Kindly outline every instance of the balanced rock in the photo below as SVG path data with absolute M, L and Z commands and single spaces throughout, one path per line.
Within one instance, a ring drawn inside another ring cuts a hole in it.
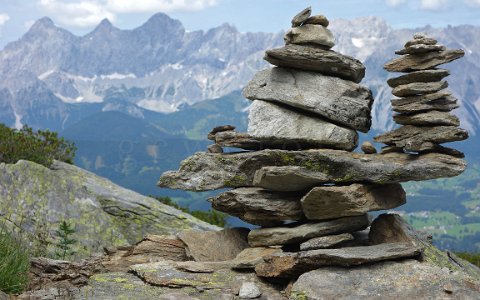
M 365 141 L 361 146 L 361 150 L 366 154 L 373 154 L 377 153 L 377 151 L 373 144 L 371 142 L 367 141 Z
M 422 54 L 410 55 L 406 55 L 395 59 L 385 64 L 384 68 L 388 71 L 393 72 L 407 72 L 430 69 L 442 64 L 448 63 L 464 56 L 464 51 L 459 49 L 460 50 L 448 50 L 437 52 L 431 52 Z
M 396 107 L 411 104 L 421 104 L 431 102 L 437 100 L 447 99 L 450 97 L 452 97 L 450 92 L 446 90 L 444 90 L 434 93 L 416 96 L 408 97 L 397 99 L 395 99 L 391 100 L 392 106 Z M 456 104 L 456 100 L 455 98 L 455 102 Z
M 291 29 L 286 33 L 285 38 L 285 44 L 298 44 L 315 45 L 323 47 L 326 49 L 332 48 L 335 44 L 335 39 L 331 31 L 325 27 L 320 25 L 307 24 L 300 27 L 295 27 Z
M 264 258 L 271 255 L 280 253 L 284 252 L 280 248 L 260 247 L 256 247 L 252 248 L 245 248 L 242 252 L 238 254 L 232 262 L 232 269 L 239 270 L 252 270 L 260 263 L 264 262 Z
M 298 252 L 299 253 L 288 253 L 276 254 L 269 257 L 265 258 L 265 262 L 256 266 L 255 270 L 258 276 L 270 278 L 294 278 L 306 272 L 327 266 L 341 266 L 346 267 L 373 263 L 388 260 L 394 260 L 402 258 L 412 258 L 419 257 L 421 253 L 420 249 L 410 244 L 402 243 L 386 243 L 372 246 L 347 247 L 338 249 L 322 249 Z
M 244 90 L 245 97 L 252 100 L 262 100 L 276 102 L 318 115 L 329 120 L 366 133 L 369 129 L 371 124 L 371 116 L 370 112 L 373 100 L 370 90 L 353 82 L 334 77 L 322 75 L 318 73 L 301 71 L 292 69 L 280 68 L 274 68 L 258 72 L 253 79 Z
M 248 236 L 248 243 L 253 247 L 285 245 L 295 243 L 300 243 L 312 238 L 335 234 L 352 232 L 362 230 L 368 227 L 370 223 L 369 217 L 365 214 L 360 216 L 348 217 L 327 221 L 312 223 L 307 223 L 299 225 L 293 224 L 289 226 L 280 227 L 255 229 L 251 230 Z
M 396 123 L 404 125 L 431 126 L 460 126 L 460 120 L 456 116 L 446 112 L 436 111 L 431 111 L 412 115 L 394 115 L 393 118 Z
M 424 180 L 455 176 L 465 171 L 466 163 L 462 160 L 446 155 L 432 153 L 420 156 L 398 153 L 393 153 L 386 155 L 353 153 L 337 150 L 320 149 L 303 151 L 265 150 L 254 152 L 219 154 L 199 152 L 181 162 L 179 171 L 170 171 L 163 174 L 157 184 L 162 187 L 195 191 L 205 191 L 229 187 L 237 187 L 258 186 L 277 191 L 302 191 L 323 183 L 352 183 L 356 182 L 387 183 L 393 183 L 417 180 Z
M 215 137 L 216 133 L 220 132 L 231 131 L 235 130 L 236 127 L 231 125 L 221 125 L 223 126 L 218 126 L 212 129 L 210 133 L 208 135 L 208 139 L 211 140 L 215 140 Z
M 307 7 L 296 15 L 294 17 L 292 20 L 292 27 L 297 27 L 301 25 L 310 17 L 311 13 L 311 7 Z
M 300 244 L 300 250 L 303 251 L 321 249 L 331 248 L 338 245 L 348 241 L 354 241 L 354 236 L 349 233 L 344 233 L 344 234 L 324 236 L 322 237 L 313 238 L 307 241 Z
M 387 80 L 388 85 L 393 88 L 394 88 L 400 85 L 404 85 L 413 83 L 424 82 L 435 82 L 440 81 L 444 78 L 450 75 L 449 71 L 445 69 L 428 69 L 430 70 L 425 70 L 412 72 L 395 78 L 391 78 Z
M 281 67 L 298 68 L 296 69 L 318 72 L 322 74 L 341 78 L 346 80 L 350 80 L 359 83 L 365 75 L 365 66 L 358 60 L 351 57 L 317 47 L 290 44 L 282 48 L 267 50 L 264 59 L 274 65 Z
M 407 125 L 373 138 L 377 142 L 384 143 L 388 145 L 393 145 L 397 147 L 402 147 L 408 151 L 422 151 L 432 147 L 435 144 L 464 140 L 468 138 L 468 132 L 463 129 L 451 126 L 421 127 Z
M 209 153 L 222 153 L 224 152 L 222 147 L 220 145 L 216 144 L 213 144 L 208 146 L 207 151 Z
M 392 94 L 399 97 L 405 97 L 419 95 L 424 94 L 428 94 L 437 92 L 448 87 L 448 83 L 445 81 L 440 82 L 436 82 L 422 83 L 424 82 L 416 83 L 412 83 L 398 86 L 392 90 Z
M 214 209 L 224 212 L 237 217 L 249 223 L 262 226 L 270 226 L 281 225 L 285 221 L 293 221 L 305 219 L 300 202 L 302 194 L 296 193 L 283 193 L 266 190 L 259 188 L 240 188 L 225 192 L 215 197 L 209 199 Z
M 329 23 L 329 21 L 326 16 L 322 15 L 313 15 L 315 16 L 311 16 L 303 23 L 305 24 L 309 24 L 320 25 L 326 27 L 328 27 Z
M 315 187 L 306 195 L 301 200 L 303 210 L 307 218 L 311 220 L 324 220 L 347 216 L 362 215 L 370 211 L 391 209 L 402 205 L 406 203 L 406 194 L 401 185 L 399 184 L 375 185 L 353 184 L 348 186 L 329 186 Z
M 400 113 L 409 114 L 413 114 L 431 111 L 433 110 L 440 111 L 445 111 L 447 112 L 455 109 L 459 107 L 457 103 L 457 99 L 452 96 L 447 96 L 447 97 L 434 100 L 428 101 L 410 102 L 410 100 L 406 98 L 398 101 L 392 101 L 392 107 L 393 111 Z M 408 104 L 404 104 L 402 103 L 411 102 Z M 427 94 L 426 96 L 431 94 Z
M 442 45 L 434 45 L 418 44 L 414 44 L 416 45 L 411 45 L 401 50 L 395 51 L 395 54 L 401 55 L 410 54 L 424 53 L 433 52 L 437 51 L 437 52 L 446 50 L 446 47 Z
M 423 44 L 426 45 L 433 45 L 437 44 L 438 41 L 432 38 L 426 36 L 425 34 L 418 33 L 416 34 L 415 34 L 413 39 L 407 42 L 404 47 L 407 48 L 413 45 Z
M 344 128 L 310 115 L 305 115 L 275 104 L 263 101 L 253 101 L 249 113 L 248 132 L 252 137 L 261 139 L 268 143 L 271 140 L 283 140 L 285 144 L 289 144 L 298 143 L 301 149 L 303 145 L 317 145 L 317 148 L 330 148 L 346 150 L 353 150 L 357 145 L 358 139 L 358 135 L 355 130 Z

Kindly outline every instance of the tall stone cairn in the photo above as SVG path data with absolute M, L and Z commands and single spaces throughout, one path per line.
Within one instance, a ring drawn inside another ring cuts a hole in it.
M 393 209 L 406 203 L 406 194 L 399 182 L 457 176 L 465 170 L 466 164 L 461 158 L 441 153 L 429 153 L 418 155 L 400 152 L 377 154 L 374 148 L 364 145 L 370 154 L 352 153 L 358 144 L 358 131 L 366 132 L 370 129 L 373 98 L 370 90 L 358 84 L 365 75 L 365 66 L 358 60 L 331 50 L 334 45 L 334 36 L 328 28 L 328 19 L 322 15 L 311 16 L 311 9 L 307 8 L 292 19 L 292 28 L 285 34 L 285 47 L 266 51 L 265 60 L 276 66 L 258 72 L 244 90 L 245 97 L 252 100 L 247 133 L 237 133 L 231 125 L 215 127 L 207 138 L 216 142 L 205 152 L 199 152 L 183 161 L 179 170 L 163 173 L 158 186 L 193 191 L 205 191 L 226 188 L 233 188 L 209 199 L 215 209 L 237 217 L 258 227 L 248 233 L 248 244 L 255 249 L 273 248 L 282 249 L 251 264 L 258 276 L 270 278 L 294 278 L 305 272 L 325 266 L 350 266 L 404 258 L 419 258 L 425 245 L 418 240 L 415 232 L 396 215 L 383 215 L 373 222 L 370 231 L 366 230 L 371 224 L 370 211 Z M 420 54 L 434 58 L 422 60 L 427 69 L 445 60 L 452 55 L 433 44 L 415 43 L 413 49 L 436 49 L 434 53 Z M 431 82 L 433 74 L 446 72 L 439 69 L 410 73 L 413 77 L 396 84 L 402 87 L 412 82 L 422 81 Z M 439 105 L 451 107 L 451 95 L 437 90 L 431 93 L 443 93 Z M 224 147 L 240 148 L 247 151 L 224 153 Z M 436 147 L 426 142 L 420 144 L 422 152 Z M 449 118 L 453 121 L 440 128 L 455 129 L 455 118 Z M 427 117 L 422 118 L 435 125 L 447 119 L 442 117 L 436 122 Z M 417 63 L 406 66 L 405 72 L 417 67 Z M 409 96 L 414 86 L 403 93 Z M 413 94 L 417 97 L 431 98 L 430 94 L 420 96 Z M 411 115 L 401 115 L 404 119 Z
M 418 32 L 414 38 L 406 43 L 404 49 L 394 52 L 401 56 L 385 64 L 384 68 L 390 72 L 405 72 L 406 74 L 386 81 L 392 89 L 393 95 L 399 97 L 391 101 L 393 109 L 397 114 L 393 116 L 394 121 L 403 126 L 399 128 L 376 137 L 374 141 L 387 144 L 381 152 L 407 152 L 424 153 L 435 152 L 448 154 L 464 158 L 463 153 L 440 145 L 442 143 L 464 140 L 468 138 L 468 131 L 459 128 L 460 122 L 456 116 L 449 112 L 458 107 L 457 100 L 447 89 L 449 83 L 443 79 L 451 74 L 448 70 L 437 68 L 437 66 L 456 60 L 464 56 L 464 50 L 448 50 L 445 46 L 437 44 L 436 40 Z

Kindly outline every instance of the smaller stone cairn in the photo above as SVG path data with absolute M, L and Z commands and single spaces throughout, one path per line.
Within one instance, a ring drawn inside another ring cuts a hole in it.
M 254 268 L 258 276 L 270 278 L 295 278 L 308 271 L 327 266 L 350 266 L 404 258 L 420 257 L 424 244 L 418 242 L 413 230 L 399 218 L 398 223 L 374 221 L 370 231 L 364 231 L 372 224 L 367 212 L 397 208 L 406 202 L 406 194 L 399 182 L 456 176 L 465 170 L 466 164 L 462 159 L 439 153 L 424 154 L 413 159 L 410 153 L 377 154 L 372 144 L 363 146 L 368 154 L 352 153 L 358 144 L 358 131 L 366 132 L 370 129 L 373 98 L 370 90 L 358 84 L 365 76 L 365 66 L 358 60 L 331 50 L 334 45 L 334 36 L 327 27 L 329 22 L 325 16 L 311 16 L 311 9 L 307 8 L 294 17 L 291 29 L 285 34 L 285 47 L 266 51 L 265 60 L 276 66 L 258 72 L 244 90 L 244 95 L 253 102 L 249 111 L 248 133 L 237 133 L 231 125 L 215 127 L 207 138 L 216 142 L 207 153 L 199 152 L 183 161 L 179 170 L 164 173 L 158 182 L 161 187 L 198 191 L 233 188 L 209 200 L 215 209 L 237 217 L 251 224 L 261 226 L 248 232 L 249 251 L 259 253 L 266 249 L 275 249 L 279 251 L 247 265 Z M 239 148 L 247 151 L 224 153 L 223 147 Z M 376 220 L 389 219 L 388 215 L 383 215 Z
M 401 56 L 385 64 L 385 70 L 392 72 L 404 72 L 408 74 L 389 79 L 387 82 L 392 89 L 393 95 L 399 97 L 391 101 L 393 109 L 397 114 L 393 116 L 394 121 L 403 126 L 399 128 L 376 137 L 374 141 L 387 144 L 382 150 L 383 153 L 390 152 L 411 152 L 422 153 L 435 152 L 448 154 L 464 158 L 463 152 L 441 146 L 441 143 L 460 141 L 468 138 L 468 131 L 459 128 L 460 122 L 458 118 L 449 112 L 458 107 L 457 100 L 447 89 L 449 83 L 443 79 L 451 74 L 448 70 L 436 68 L 438 66 L 453 61 L 464 56 L 464 50 L 448 50 L 445 46 L 437 44 L 436 40 L 418 32 L 414 38 L 406 43 L 404 49 L 394 52 Z

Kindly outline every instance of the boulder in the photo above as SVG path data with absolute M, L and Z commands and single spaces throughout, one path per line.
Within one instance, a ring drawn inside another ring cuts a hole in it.
M 392 131 L 385 133 L 374 138 L 375 142 L 384 143 L 388 145 L 393 145 L 397 147 L 402 147 L 408 151 L 425 151 L 424 144 L 428 147 L 432 144 L 437 144 L 464 140 L 468 138 L 468 132 L 463 129 L 451 126 L 421 127 L 410 125 L 406 125 Z
M 434 45 L 418 44 L 414 44 L 416 45 L 411 45 L 403 49 L 396 51 L 395 50 L 395 54 L 401 55 L 408 54 L 427 53 L 430 52 L 437 52 L 446 50 L 446 47 L 442 45 Z
M 300 250 L 303 251 L 321 249 L 331 248 L 348 241 L 354 241 L 354 236 L 348 232 L 343 234 L 326 236 L 314 238 L 300 244 Z
M 460 121 L 457 116 L 446 112 L 436 111 L 431 111 L 412 115 L 394 115 L 393 118 L 396 123 L 404 125 L 431 126 L 460 126 Z
M 238 254 L 232 262 L 232 269 L 239 270 L 253 270 L 257 264 L 264 262 L 263 258 L 269 256 L 273 254 L 282 253 L 283 251 L 279 248 L 257 247 L 252 248 L 245 248 L 242 252 Z
M 245 228 L 230 228 L 217 231 L 204 232 L 193 230 L 187 230 L 178 234 L 178 237 L 185 243 L 187 256 L 192 258 L 198 262 L 211 262 L 232 260 L 243 250 L 248 247 L 247 238 L 249 230 Z
M 275 102 L 313 114 L 342 125 L 351 128 L 366 132 L 369 130 L 371 123 L 371 114 L 370 112 L 373 101 L 372 95 L 370 90 L 353 82 L 334 77 L 327 76 L 317 73 L 284 68 L 274 68 L 261 71 L 257 73 L 244 90 L 245 97 L 252 100 L 261 100 Z
M 186 245 L 177 237 L 173 235 L 148 235 L 135 245 L 129 253 L 129 256 L 148 256 L 152 258 L 159 258 L 167 260 L 178 261 L 183 261 L 187 260 L 186 249 Z
M 271 140 L 279 140 L 283 141 L 285 145 L 293 144 L 304 145 L 315 145 L 319 148 L 331 148 L 351 151 L 357 146 L 358 140 L 358 135 L 355 130 L 336 125 L 317 117 L 303 114 L 298 112 L 275 104 L 264 101 L 253 101 L 249 111 L 248 133 L 253 137 L 260 139 L 267 144 Z
M 328 49 L 332 48 L 335 44 L 335 39 L 331 31 L 325 27 L 320 25 L 306 24 L 300 27 L 295 27 L 289 30 L 286 34 L 284 39 L 286 44 L 301 44 L 321 46 L 323 48 Z
M 287 221 L 295 221 L 304 219 L 305 217 L 302 211 L 300 200 L 303 194 L 295 192 L 291 193 L 285 193 L 266 190 L 259 188 L 240 188 L 225 192 L 209 199 L 214 209 L 224 212 L 237 217 L 249 223 L 262 226 L 271 226 L 280 225 Z
M 453 273 L 447 268 L 443 268 L 439 266 L 409 259 L 404 261 L 394 261 L 382 262 L 371 265 L 348 268 L 331 267 L 323 268 L 302 274 L 294 284 L 289 299 L 295 300 L 312 299 L 431 299 L 477 299 L 480 292 L 480 283 L 476 280 L 464 273 Z
M 377 153 L 377 151 L 373 144 L 371 142 L 367 141 L 365 141 L 361 146 L 361 150 L 366 154 L 373 154 Z
M 15 164 L 0 164 L 0 224 L 12 224 L 5 221 L 5 216 L 16 224 L 21 224 L 23 238 L 30 239 L 33 247 L 45 244 L 45 235 L 56 240 L 48 244 L 45 254 L 55 256 L 57 239 L 53 234 L 63 220 L 72 225 L 75 231 L 71 238 L 79 241 L 70 247 L 76 253 L 72 259 L 88 257 L 93 254 L 103 252 L 103 247 L 115 247 L 133 245 L 149 234 L 174 234 L 184 229 L 192 228 L 202 230 L 219 230 L 220 228 L 206 223 L 150 197 L 146 197 L 137 193 L 119 186 L 106 179 L 75 166 L 55 161 L 50 169 L 30 161 L 20 161 Z
M 465 54 L 463 50 L 459 49 L 460 50 L 448 50 L 437 52 L 431 52 L 422 54 L 408 55 L 403 56 L 392 60 L 384 65 L 385 70 L 392 72 L 407 72 L 423 70 L 430 69 L 442 64 L 450 62 L 460 58 Z
M 310 17 L 311 13 L 311 7 L 307 7 L 296 15 L 294 17 L 291 22 L 292 23 L 292 27 L 297 27 L 301 25 Z
M 425 180 L 457 176 L 465 170 L 466 164 L 463 160 L 446 155 L 432 153 L 419 156 L 400 153 L 380 154 L 361 154 L 337 150 L 320 149 L 304 151 L 267 150 L 251 152 L 216 154 L 199 152 L 183 161 L 178 171 L 170 171 L 163 174 L 157 184 L 162 187 L 195 191 L 205 191 L 218 189 L 226 187 L 240 187 L 257 186 L 279 191 L 303 191 L 323 183 L 343 183 L 366 182 L 385 184 L 390 183 Z
M 239 290 L 239 298 L 242 299 L 254 299 L 259 298 L 262 294 L 261 290 L 259 288 L 255 283 L 251 282 L 243 282 Z
M 209 145 L 207 149 L 207 152 L 210 153 L 222 153 L 224 152 L 222 147 L 221 146 L 217 144 L 212 144 L 214 145 Z
M 316 47 L 291 44 L 281 48 L 267 50 L 264 59 L 274 65 L 281 67 L 285 67 L 322 73 L 322 74 L 341 78 L 346 80 L 350 80 L 359 83 L 365 75 L 365 66 L 358 60 L 349 56 L 343 55 L 330 50 L 327 50 Z
M 313 15 L 315 16 L 311 16 L 303 23 L 305 24 L 309 24 L 320 25 L 326 27 L 328 27 L 329 23 L 329 21 L 326 16 L 322 15 Z
M 387 80 L 388 85 L 393 88 L 394 88 L 400 85 L 404 85 L 413 83 L 424 82 L 435 82 L 440 81 L 444 78 L 450 75 L 449 70 L 443 69 L 428 69 L 430 70 L 417 71 L 406 74 L 395 78 L 391 78 Z
M 345 186 L 329 186 L 315 187 L 301 199 L 301 203 L 303 211 L 308 219 L 313 220 L 325 220 L 348 216 L 362 215 L 370 211 L 385 210 L 395 208 L 406 203 L 406 194 L 401 185 L 397 184 L 376 185 L 356 184 Z
M 409 244 L 401 243 L 386 243 L 372 246 L 346 247 L 338 249 L 322 249 L 298 252 L 296 253 L 288 253 L 276 254 L 265 258 L 265 262 L 256 266 L 255 270 L 258 276 L 270 278 L 295 278 L 304 273 L 310 271 L 327 266 L 339 266 L 348 267 L 366 264 L 370 264 L 381 261 L 402 259 L 419 257 L 421 253 L 420 249 Z
M 320 222 L 311 223 L 307 223 L 299 225 L 295 224 L 289 224 L 289 226 L 280 227 L 255 229 L 251 230 L 248 236 L 248 243 L 253 247 L 275 246 L 296 243 L 300 243 L 312 238 L 335 234 L 352 232 L 365 229 L 369 226 L 370 221 L 368 215 L 360 215 L 362 216 L 348 217 Z
M 392 90 L 392 94 L 398 97 L 406 97 L 418 95 L 434 93 L 439 91 L 448 87 L 448 84 L 445 80 L 440 82 L 433 82 L 423 83 L 424 82 L 417 83 L 412 83 L 398 86 Z

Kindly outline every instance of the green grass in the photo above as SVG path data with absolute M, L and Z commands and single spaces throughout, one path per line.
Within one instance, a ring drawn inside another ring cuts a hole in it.
M 28 282 L 29 262 L 29 254 L 20 241 L 12 237 L 7 231 L 0 228 L 0 289 L 6 293 L 13 294 L 21 293 L 27 286 Z
M 461 258 L 466 260 L 475 265 L 478 267 L 480 267 L 480 253 L 469 253 L 462 252 L 458 253 L 454 253 Z

